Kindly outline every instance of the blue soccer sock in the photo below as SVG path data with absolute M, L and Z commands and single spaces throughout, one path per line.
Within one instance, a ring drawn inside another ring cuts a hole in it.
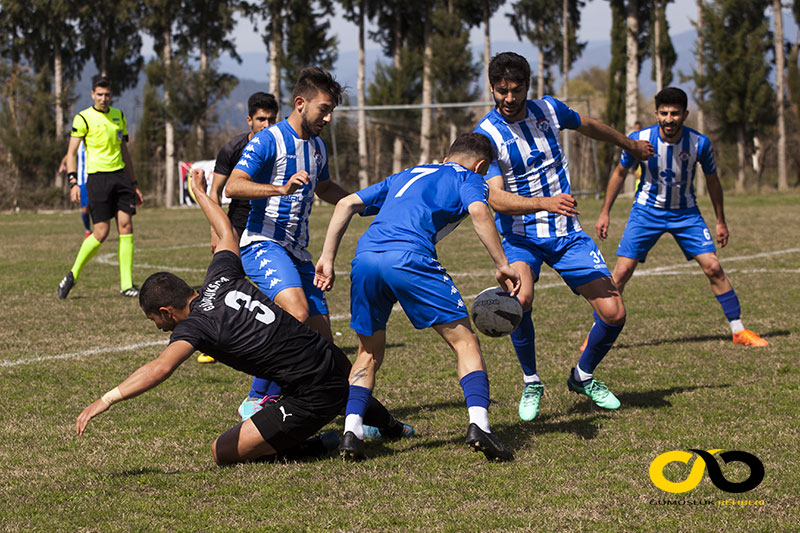
M 466 375 L 460 380 L 469 414 L 470 423 L 475 423 L 482 430 L 486 432 L 490 432 L 490 428 L 488 420 L 488 409 L 490 400 L 488 374 L 482 370 L 477 370 Z
M 595 323 L 589 333 L 587 345 L 580 358 L 578 365 L 581 370 L 588 374 L 593 374 L 595 369 L 611 348 L 619 335 L 623 328 L 624 324 L 619 326 L 606 323 L 594 312 Z
M 251 389 L 248 396 L 262 398 L 268 395 L 268 391 L 271 384 L 269 380 L 262 378 L 254 377 L 251 385 Z
M 363 418 L 370 402 L 372 391 L 365 387 L 350 384 L 347 405 L 346 403 L 344 432 L 352 431 L 358 439 L 364 440 L 363 423 Z
M 82 221 L 86 231 L 88 232 L 91 231 L 90 218 L 89 214 L 87 213 L 82 212 L 81 215 Z
M 741 323 L 740 317 L 741 311 L 739 300 L 733 289 L 732 290 L 716 296 L 716 298 L 719 302 L 726 317 L 731 324 L 731 329 L 735 334 L 745 328 Z
M 537 375 L 535 349 L 535 332 L 532 320 L 532 310 L 527 310 L 523 312 L 520 324 L 510 335 L 516 354 L 522 369 L 525 376 L 532 376 Z

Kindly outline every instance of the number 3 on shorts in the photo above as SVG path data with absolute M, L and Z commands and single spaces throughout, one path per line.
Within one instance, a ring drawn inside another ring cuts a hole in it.
M 605 261 L 600 251 L 591 251 L 590 253 L 591 257 L 592 255 L 593 263 L 598 264 L 605 263 Z

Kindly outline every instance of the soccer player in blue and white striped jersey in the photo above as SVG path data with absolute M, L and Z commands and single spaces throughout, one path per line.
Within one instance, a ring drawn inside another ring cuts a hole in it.
M 730 281 L 720 265 L 712 236 L 698 209 L 694 189 L 694 179 L 698 163 L 705 176 L 711 201 L 717 218 L 716 229 L 717 242 L 723 247 L 728 243 L 729 233 L 725 220 L 722 188 L 717 175 L 713 149 L 707 136 L 683 125 L 689 113 L 687 93 L 671 86 L 662 90 L 655 97 L 657 124 L 630 134 L 631 139 L 647 140 L 655 146 L 655 155 L 641 165 L 642 175 L 624 232 L 617 250 L 618 259 L 613 276 L 621 294 L 639 262 L 644 262 L 649 251 L 664 233 L 671 233 L 688 260 L 695 259 L 708 277 L 712 290 L 730 324 L 734 343 L 755 346 L 767 346 L 768 342 L 755 333 L 744 328 L 740 316 L 740 304 Z M 604 240 L 608 235 L 609 213 L 630 169 L 638 163 L 627 152 L 623 152 L 620 162 L 610 177 L 604 204 L 596 225 L 597 236 Z
M 532 420 L 538 414 L 543 388 L 537 369 L 534 342 L 535 335 L 531 314 L 535 283 L 538 279 L 542 262 L 554 268 L 576 294 L 580 294 L 593 306 L 595 319 L 586 347 L 567 381 L 570 390 L 588 396 L 599 406 L 610 409 L 619 408 L 619 401 L 602 382 L 593 379 L 594 369 L 610 349 L 625 323 L 625 308 L 601 253 L 590 237 L 582 230 L 577 218 L 577 202 L 570 193 L 569 167 L 561 145 L 560 130 L 573 129 L 591 138 L 612 143 L 631 152 L 640 159 L 647 159 L 654 153 L 649 141 L 630 139 L 608 126 L 574 111 L 563 103 L 549 96 L 535 100 L 527 100 L 531 70 L 524 57 L 507 51 L 495 56 L 490 63 L 488 73 L 496 107 L 481 120 L 474 131 L 488 136 L 496 149 L 496 158 L 486 175 L 490 190 L 489 204 L 496 212 L 496 222 L 503 239 L 504 250 L 513 268 L 519 272 L 522 280 L 519 296 L 524 312 L 521 324 L 510 336 L 523 371 L 524 386 L 518 413 L 523 420 Z
M 308 242 L 308 222 L 315 194 L 327 202 L 335 204 L 348 193 L 330 179 L 325 143 L 319 136 L 323 128 L 330 122 L 333 110 L 341 102 L 342 88 L 329 73 L 317 67 L 302 69 L 292 93 L 294 109 L 287 119 L 256 133 L 244 148 L 240 160 L 230 174 L 226 191 L 229 197 L 251 201 L 251 210 L 240 241 L 243 266 L 249 278 L 272 300 L 299 320 L 317 331 L 328 340 L 332 341 L 328 309 L 324 294 L 313 285 L 314 271 L 311 254 L 306 249 Z M 251 392 L 265 389 L 266 384 L 254 382 Z

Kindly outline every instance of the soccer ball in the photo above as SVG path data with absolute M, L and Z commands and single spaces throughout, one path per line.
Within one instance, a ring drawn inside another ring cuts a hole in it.
M 522 318 L 522 307 L 517 298 L 510 296 L 509 293 L 498 287 L 490 287 L 481 292 L 475 299 L 472 306 L 471 315 L 475 327 L 482 333 L 491 337 L 499 337 L 509 334 L 517 328 Z

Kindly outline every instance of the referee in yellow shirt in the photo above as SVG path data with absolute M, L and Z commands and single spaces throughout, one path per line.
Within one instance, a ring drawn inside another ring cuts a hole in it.
M 82 139 L 85 144 L 87 155 L 87 188 L 89 208 L 94 226 L 93 233 L 84 240 L 73 266 L 59 284 L 57 293 L 59 299 L 65 299 L 78 279 L 85 264 L 94 256 L 109 233 L 111 219 L 116 218 L 119 237 L 120 294 L 126 297 L 138 297 L 139 291 L 132 281 L 133 245 L 132 217 L 144 199 L 138 188 L 127 146 L 128 135 L 125 117 L 121 110 L 110 106 L 112 93 L 110 81 L 105 76 L 94 76 L 91 94 L 94 105 L 80 112 L 74 117 L 67 155 L 67 169 L 71 200 L 78 203 L 80 199 L 80 189 L 77 183 L 77 165 L 76 154 Z

